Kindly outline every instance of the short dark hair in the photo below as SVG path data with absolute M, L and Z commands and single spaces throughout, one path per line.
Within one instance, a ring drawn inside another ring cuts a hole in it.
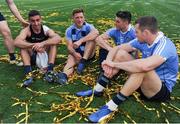
M 83 13 L 84 15 L 84 10 L 81 8 L 76 8 L 78 9 L 74 9 L 72 12 L 72 16 L 73 16 L 77 13 Z
M 36 10 L 31 10 L 28 15 L 29 18 L 34 16 L 39 15 L 40 17 L 40 12 Z
M 145 16 L 138 18 L 135 22 L 135 24 L 139 24 L 139 27 L 142 32 L 144 30 L 147 29 L 152 33 L 154 34 L 157 33 L 158 29 L 158 24 L 157 19 L 153 16 Z
M 130 23 L 131 21 L 131 13 L 128 11 L 118 11 L 116 14 L 117 17 L 127 21 Z

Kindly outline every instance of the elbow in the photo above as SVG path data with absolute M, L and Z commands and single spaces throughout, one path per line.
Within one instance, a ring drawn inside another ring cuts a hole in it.
M 57 40 L 57 44 L 61 43 L 62 41 L 61 37 L 58 35 Z
M 61 43 L 61 37 L 58 35 L 56 35 L 56 40 L 55 45 L 59 45 L 57 44 Z
M 99 31 L 97 30 L 96 29 L 95 33 L 98 37 L 99 34 Z
M 99 32 L 96 28 L 96 30 L 94 30 L 93 34 L 95 38 L 97 38 L 99 34 Z
M 96 36 L 95 42 L 99 45 L 102 38 L 100 37 L 102 36 L 98 36 L 97 38 Z

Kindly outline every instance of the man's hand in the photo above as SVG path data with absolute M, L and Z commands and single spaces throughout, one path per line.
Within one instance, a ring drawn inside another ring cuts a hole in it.
M 22 21 L 24 22 L 21 22 L 21 24 L 24 28 L 28 26 L 30 24 L 26 21 Z
M 75 52 L 74 55 L 77 61 L 81 61 L 80 60 L 82 57 L 80 53 Z
M 40 50 L 44 49 L 44 45 L 42 41 L 41 43 L 35 43 L 32 48 L 33 50 L 38 51 L 42 51 Z
M 73 43 L 73 48 L 75 49 L 79 48 L 79 47 L 82 43 L 82 41 L 80 40 L 77 41 Z
M 104 71 L 107 76 L 108 77 L 112 77 L 113 75 L 114 63 L 111 61 L 104 60 L 102 63 L 102 67 Z

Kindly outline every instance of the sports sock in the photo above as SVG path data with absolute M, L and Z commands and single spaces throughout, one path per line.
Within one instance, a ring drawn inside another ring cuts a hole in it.
M 119 92 L 115 97 L 114 96 L 112 100 L 111 100 L 106 104 L 110 110 L 115 111 L 117 108 L 119 104 L 120 104 L 127 99 L 127 96 L 126 96 Z
M 15 60 L 16 58 L 14 53 L 9 53 L 10 60 Z
M 53 63 L 49 63 L 48 66 L 48 71 L 52 71 L 54 67 L 54 64 Z
M 32 67 L 29 65 L 25 65 L 25 67 L 24 65 L 25 75 L 32 71 Z
M 101 73 L 97 81 L 97 83 L 94 88 L 94 90 L 98 92 L 102 92 L 105 87 L 106 89 L 106 87 L 110 81 L 109 78 L 108 78 L 102 73 Z

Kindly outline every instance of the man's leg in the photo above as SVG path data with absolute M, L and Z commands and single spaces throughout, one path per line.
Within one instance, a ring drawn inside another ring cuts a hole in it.
M 8 52 L 10 57 L 10 60 L 15 60 L 16 59 L 14 53 L 14 45 L 12 37 L 10 30 L 6 21 L 0 21 L 0 32 L 2 35 L 4 40 L 4 44 L 7 49 Z
M 21 54 L 21 59 L 22 57 L 24 67 L 25 75 L 28 75 L 31 71 L 32 73 L 31 61 L 31 57 L 30 57 L 32 53 L 32 51 L 27 49 L 22 49 L 20 50 Z M 29 86 L 32 82 L 33 80 L 33 78 L 31 77 L 27 77 L 24 82 L 23 85 L 25 87 Z
M 101 66 L 102 63 L 105 59 L 106 61 L 106 58 L 108 54 L 109 51 L 105 50 L 107 49 L 100 48 L 99 51 L 99 62 L 101 70 L 102 72 L 103 70 Z
M 63 72 L 59 73 L 58 74 L 59 79 L 58 77 L 58 83 L 62 84 L 66 84 L 68 80 L 68 77 L 73 73 L 74 69 L 74 67 L 76 64 L 77 63 L 75 58 L 73 58 L 75 57 L 69 54 L 68 57 L 67 62 L 63 70 Z
M 55 60 L 57 52 L 57 46 L 55 45 L 53 45 L 49 47 L 48 61 L 48 71 L 53 71 L 54 65 Z
M 90 41 L 86 42 L 85 48 L 83 56 L 78 65 L 77 69 L 77 73 L 80 74 L 82 73 L 88 60 L 89 59 L 93 57 L 95 53 L 95 48 L 96 44 L 95 41 Z
M 95 48 L 96 44 L 95 41 L 89 41 L 87 42 L 86 43 L 84 53 L 83 58 L 87 60 L 88 59 L 92 58 L 94 56 L 96 48 L 95 50 Z
M 109 77 L 106 73 L 102 73 L 99 77 L 97 81 L 97 83 L 94 88 L 94 94 L 97 96 L 101 95 L 103 90 L 105 89 L 108 84 L 109 82 L 110 84 L 110 79 L 116 74 L 119 72 L 119 69 L 114 68 L 113 71 L 113 72 L 112 76 Z M 113 60 L 115 62 L 128 61 L 133 59 L 133 57 L 127 52 L 123 50 L 119 50 L 116 54 Z M 93 92 L 92 90 L 87 90 L 85 91 L 81 91 L 76 93 L 77 96 L 91 96 Z
M 66 64 L 63 70 L 63 71 L 67 76 L 68 77 L 73 73 L 74 69 L 74 67 L 76 64 L 77 63 L 75 57 L 74 59 L 74 55 L 73 57 L 70 53 L 68 56 L 68 59 Z
M 101 108 L 96 112 L 89 116 L 89 119 L 93 122 L 98 122 L 105 118 L 106 117 L 112 112 L 116 110 L 119 104 L 120 104 L 127 99 L 127 97 L 131 95 L 133 92 L 139 88 L 141 88 L 142 91 L 147 98 L 151 98 L 152 97 L 159 92 L 162 86 L 162 83 L 155 71 L 149 71 L 151 72 L 143 73 L 135 73 L 131 74 L 127 81 L 126 82 L 123 87 L 117 95 L 104 106 Z

